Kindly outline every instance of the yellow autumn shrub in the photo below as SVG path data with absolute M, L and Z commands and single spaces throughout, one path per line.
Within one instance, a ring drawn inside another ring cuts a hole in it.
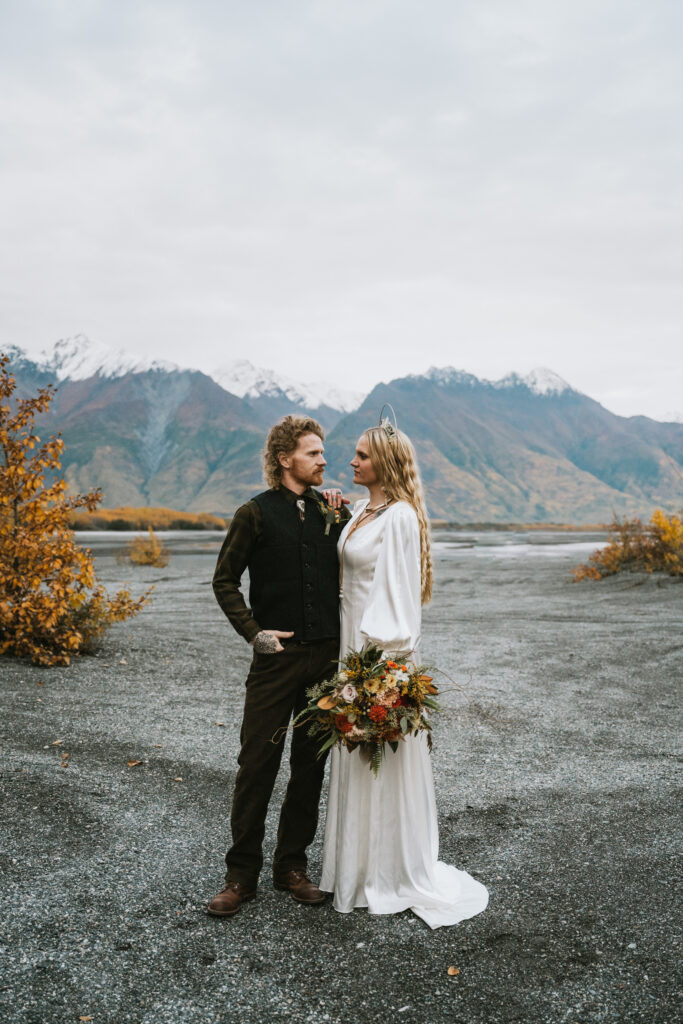
M 588 563 L 580 565 L 573 570 L 574 580 L 599 579 L 624 571 L 664 572 L 674 576 L 683 576 L 683 512 L 677 514 L 668 514 L 658 508 L 653 514 L 649 523 L 644 525 L 639 518 L 619 520 L 617 516 L 609 527 L 608 541 L 605 547 L 594 552 L 590 557 Z
M 53 387 L 40 388 L 36 396 L 11 402 L 17 384 L 9 370 L 9 357 L 0 354 L 0 654 L 31 658 L 36 665 L 68 665 L 72 656 L 82 651 L 114 623 L 136 614 L 147 601 L 149 591 L 135 600 L 125 588 L 111 597 L 97 580 L 90 550 L 79 547 L 69 526 L 69 517 L 77 507 L 93 511 L 102 499 L 98 489 L 83 495 L 67 496 L 65 480 L 60 475 L 63 442 L 60 437 L 50 437 L 43 443 L 34 430 L 35 416 L 47 412 L 55 392 Z
M 126 547 L 120 559 L 129 561 L 134 564 L 158 567 L 162 567 L 168 564 L 169 558 L 168 551 L 150 526 L 148 530 L 148 537 L 137 537 L 127 542 Z

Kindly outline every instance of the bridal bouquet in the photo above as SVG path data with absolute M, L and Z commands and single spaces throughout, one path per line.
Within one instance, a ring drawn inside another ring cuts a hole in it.
M 361 652 L 350 651 L 338 672 L 331 678 L 306 691 L 310 703 L 297 717 L 310 721 L 309 735 L 322 737 L 321 754 L 335 744 L 346 746 L 350 751 L 359 746 L 361 756 L 366 758 L 372 771 L 377 775 L 387 744 L 395 752 L 408 735 L 425 731 L 431 751 L 431 728 L 425 709 L 438 710 L 438 705 L 433 698 L 438 691 L 430 676 L 413 664 L 383 658 L 380 648 L 373 646 Z

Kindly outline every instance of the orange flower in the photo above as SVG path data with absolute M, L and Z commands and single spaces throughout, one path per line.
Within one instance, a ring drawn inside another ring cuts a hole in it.
M 393 661 L 386 661 L 386 666 L 391 669 L 396 669 L 399 667 L 397 663 Z
M 387 709 L 380 705 L 374 705 L 368 712 L 368 716 L 372 721 L 379 722 L 384 720 L 387 716 Z
M 343 715 L 339 714 L 334 716 L 335 725 L 340 732 L 347 733 L 353 729 L 353 724 Z

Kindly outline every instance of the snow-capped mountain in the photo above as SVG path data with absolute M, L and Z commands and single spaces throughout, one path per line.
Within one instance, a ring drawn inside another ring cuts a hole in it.
M 44 349 L 33 360 L 39 370 L 53 374 L 59 381 L 68 380 L 76 381 L 88 379 L 95 376 L 115 378 L 131 373 L 145 372 L 151 370 L 163 370 L 168 372 L 179 369 L 177 365 L 167 361 L 155 359 L 147 356 L 134 356 L 122 349 L 114 349 L 92 341 L 84 335 L 80 334 L 75 336 L 58 340 L 50 349 Z
M 492 382 L 495 387 L 500 388 L 524 386 L 534 394 L 541 395 L 556 395 L 575 390 L 561 377 L 553 371 L 542 367 L 533 370 L 525 376 L 521 376 L 513 372 L 508 374 L 497 382 Z
M 115 379 L 130 373 L 142 373 L 156 370 L 170 372 L 193 368 L 147 356 L 134 355 L 122 348 L 115 349 L 80 334 L 59 340 L 52 346 L 33 356 L 14 346 L 7 349 L 14 361 L 30 361 L 39 372 L 48 373 L 58 381 L 80 381 L 95 377 Z M 220 367 L 208 375 L 221 387 L 232 394 L 250 400 L 271 399 L 312 412 L 319 409 L 331 410 L 341 415 L 356 409 L 365 397 L 364 393 L 341 389 L 328 382 L 300 383 L 267 369 L 257 367 L 246 360 L 239 360 Z
M 454 385 L 474 387 L 486 385 L 499 389 L 523 387 L 537 395 L 558 395 L 568 391 L 576 391 L 566 381 L 552 370 L 541 367 L 535 369 L 525 376 L 512 372 L 495 381 L 478 378 L 471 374 L 453 367 L 432 367 L 423 375 L 411 375 L 411 379 L 425 378 L 443 386 L 450 386 Z
M 341 416 L 358 410 L 367 393 L 340 388 L 329 382 L 322 381 L 303 383 L 243 359 L 221 365 L 208 374 L 222 389 L 245 400 L 265 418 L 283 414 L 291 408 L 315 414 L 319 411 L 328 429 Z M 130 373 L 153 371 L 171 372 L 191 368 L 151 357 L 134 355 L 122 348 L 113 349 L 81 334 L 62 339 L 33 357 L 13 346 L 9 350 L 14 360 L 29 361 L 41 372 L 50 374 L 58 381 L 80 381 L 95 377 L 114 379 Z M 424 374 L 413 374 L 409 379 L 427 379 L 443 386 L 478 387 L 482 385 L 502 389 L 522 387 L 537 395 L 555 395 L 575 391 L 564 379 L 550 369 L 538 367 L 525 376 L 512 372 L 497 381 L 480 379 L 470 373 L 448 366 L 431 368 Z
M 359 397 L 323 384 L 302 385 L 244 361 L 225 366 L 212 376 L 200 371 L 104 348 L 81 336 L 60 341 L 37 360 L 16 347 L 6 349 L 21 399 L 50 383 L 58 386 L 44 425 L 48 432 L 61 431 L 66 446 L 62 464 L 70 487 L 80 491 L 102 486 L 107 505 L 161 505 L 188 510 L 228 512 L 262 488 L 260 454 L 267 429 L 286 413 L 313 414 L 326 431 L 327 482 L 352 489 L 348 461 L 358 437 L 388 401 L 417 449 L 432 515 L 459 521 L 522 522 L 536 521 L 605 522 L 613 513 L 649 515 L 654 506 L 678 509 L 683 458 L 683 424 L 658 422 L 645 417 L 619 418 L 548 370 L 538 368 L 525 376 L 510 374 L 494 383 L 448 366 L 378 384 L 355 410 Z
M 475 376 L 465 371 L 459 370 L 451 366 L 443 367 L 437 367 L 433 366 L 424 374 L 411 374 L 408 379 L 417 381 L 426 379 L 431 381 L 440 386 L 447 386 L 456 385 L 474 387 L 479 386 L 482 382 Z
M 247 360 L 240 360 L 217 368 L 209 375 L 226 390 L 240 397 L 253 399 L 286 397 L 293 404 L 312 411 L 324 406 L 346 413 L 355 410 L 365 397 L 365 393 L 340 389 L 326 382 L 300 383 L 267 369 L 257 367 Z
M 330 474 L 343 489 L 352 486 L 347 457 L 366 425 L 377 422 L 380 409 L 388 402 L 396 412 L 399 426 L 412 439 L 418 455 L 431 514 L 460 521 L 607 522 L 616 509 L 619 515 L 640 514 L 656 504 L 674 509 L 680 506 L 683 427 L 638 417 L 624 418 L 614 415 L 549 370 L 537 369 L 526 375 L 510 374 L 493 383 L 448 366 L 378 384 L 355 412 L 347 415 L 336 425 L 325 448 Z

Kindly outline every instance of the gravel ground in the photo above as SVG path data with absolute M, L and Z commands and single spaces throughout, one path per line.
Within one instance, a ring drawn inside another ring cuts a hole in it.
M 292 1021 L 306 1024 L 402 1021 L 429 1024 L 676 1022 L 680 1004 L 676 865 L 675 689 L 683 674 L 683 585 L 671 579 L 631 575 L 579 586 L 568 579 L 576 553 L 506 552 L 450 546 L 444 534 L 437 556 L 438 589 L 424 622 L 423 660 L 445 668 L 468 694 L 444 681 L 443 712 L 436 725 L 434 757 L 442 857 L 486 883 L 491 899 L 486 912 L 458 926 L 432 931 L 409 912 L 391 917 L 336 913 L 330 904 L 306 909 L 269 885 L 269 862 L 286 773 L 278 781 L 267 826 L 266 867 L 257 899 L 228 921 L 206 916 L 205 905 L 221 886 L 248 648 L 231 630 L 214 601 L 209 583 L 216 555 L 215 541 L 180 540 L 168 568 L 156 570 L 118 566 L 105 545 L 98 548 L 98 572 L 105 582 L 157 583 L 153 602 L 138 618 L 114 628 L 95 657 L 83 657 L 68 669 L 46 669 L 2 659 L 2 894 L 0 1018 L 4 1024 L 57 1024 L 84 1019 L 100 1024 L 209 1024 Z M 313 878 L 320 869 L 322 824 L 310 858 Z

